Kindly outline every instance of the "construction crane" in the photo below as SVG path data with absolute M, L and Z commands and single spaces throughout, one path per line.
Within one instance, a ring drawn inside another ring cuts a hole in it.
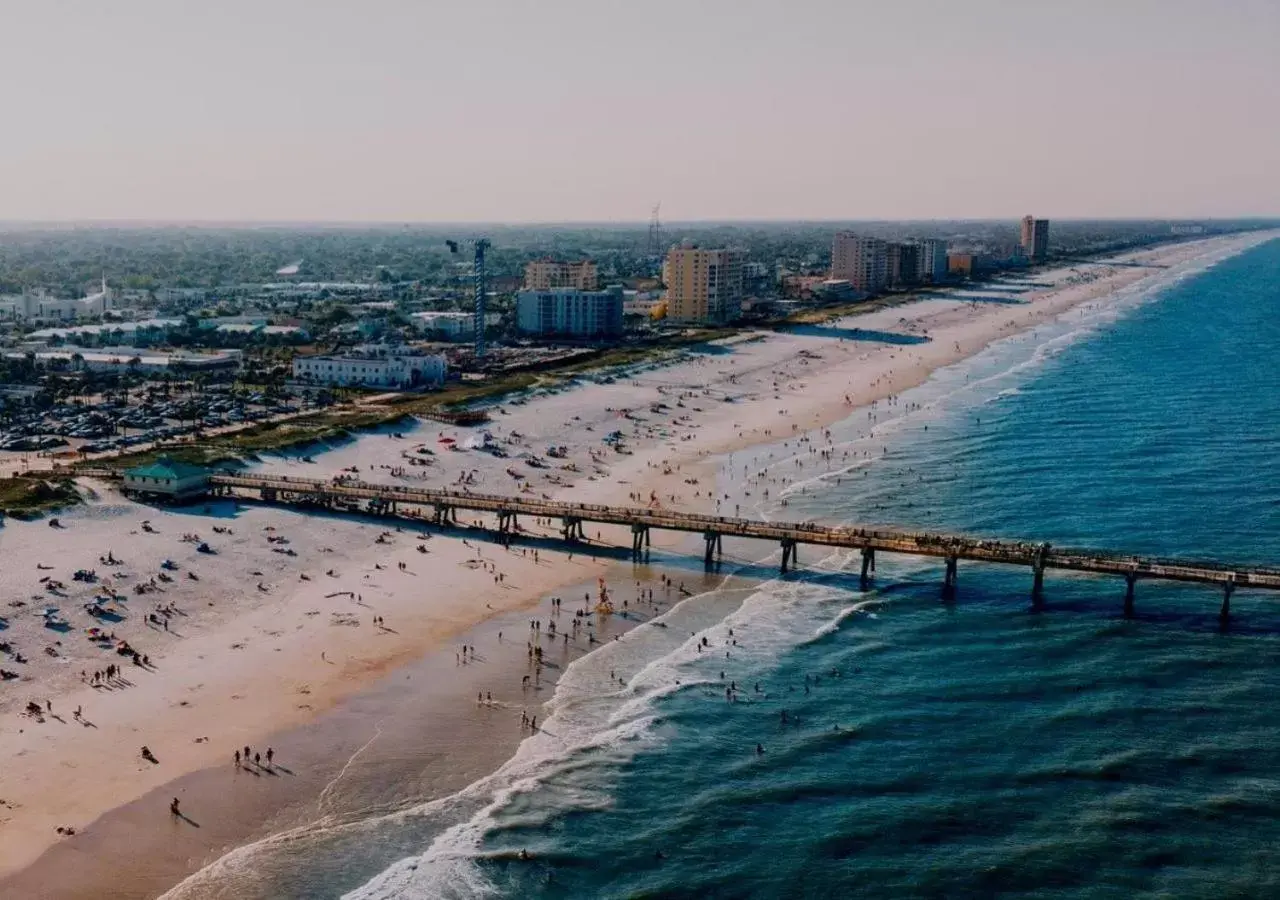
M 474 241 L 473 291 L 474 295 L 474 355 L 477 361 L 485 355 L 485 315 L 486 291 L 485 253 L 491 246 L 491 242 L 486 238 L 480 238 Z M 446 240 L 452 254 L 457 255 L 461 246 L 458 241 Z

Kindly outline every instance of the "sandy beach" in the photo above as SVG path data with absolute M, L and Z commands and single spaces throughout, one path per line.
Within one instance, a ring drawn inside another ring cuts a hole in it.
M 680 601 L 683 593 L 714 585 L 699 564 L 624 565 L 631 536 L 622 529 L 590 528 L 591 554 L 558 542 L 556 524 L 524 522 L 522 539 L 507 549 L 489 539 L 484 521 L 447 531 L 361 516 L 319 515 L 225 501 L 171 510 L 137 505 L 102 483 L 84 482 L 91 500 L 59 521 L 9 522 L 0 530 L 1 667 L 19 675 L 0 686 L 0 897 L 151 897 L 244 843 L 337 814 L 342 786 L 363 778 L 363 792 L 394 771 L 401 753 L 432 756 L 431 779 L 404 791 L 420 799 L 454 792 L 504 762 L 527 733 L 520 714 L 535 715 L 566 664 Z M 1000 298 L 988 291 L 924 300 L 787 333 L 754 333 L 659 364 L 507 402 L 488 428 L 506 457 L 466 447 L 476 432 L 425 422 L 296 455 L 266 457 L 255 468 L 321 478 L 345 473 L 366 481 L 530 493 L 568 499 L 713 511 L 727 501 L 715 478 L 726 454 L 819 428 L 925 381 L 932 372 L 1057 316 L 1151 277 L 1162 269 L 1093 265 L 1036 274 L 1033 289 Z M 1225 254 L 1265 239 L 1251 234 L 1128 253 L 1122 260 L 1162 267 Z M 627 613 L 570 628 L 600 577 Z M 233 751 L 275 749 L 279 767 L 236 768 Z M 142 666 L 85 633 L 94 626 L 147 656 Z M 394 709 L 370 746 L 369 710 Z M 85 605 L 108 595 L 107 615 L 92 619 Z M 64 631 L 45 626 L 46 606 L 68 621 Z M 167 814 L 172 797 L 180 797 L 188 823 Z M 679 537 L 655 535 L 658 551 L 680 547 Z M 535 641 L 546 657 L 540 676 L 530 654 Z M 602 441 L 622 431 L 623 453 Z M 461 646 L 478 647 L 479 659 L 464 659 Z M 94 678 L 114 663 L 120 673 Z

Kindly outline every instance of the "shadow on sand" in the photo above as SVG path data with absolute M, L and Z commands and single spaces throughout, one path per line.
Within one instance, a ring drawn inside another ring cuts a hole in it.
M 912 345 L 928 343 L 932 340 L 927 336 L 868 329 L 824 326 L 805 324 L 787 325 L 780 330 L 786 333 L 804 336 L 899 345 Z

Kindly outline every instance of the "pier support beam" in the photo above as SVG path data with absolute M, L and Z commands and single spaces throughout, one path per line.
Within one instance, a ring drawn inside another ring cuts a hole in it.
M 516 526 L 517 521 L 515 512 L 505 511 L 498 511 L 498 529 L 501 539 L 501 543 L 505 546 L 510 546 Z
M 1230 601 L 1236 587 L 1234 577 L 1224 585 L 1223 599 L 1219 615 L 1220 623 L 1224 625 L 1227 624 L 1230 618 Z
M 646 554 L 646 549 L 650 544 L 650 531 L 648 525 L 641 523 L 633 523 L 631 527 L 632 535 L 632 548 L 633 556 L 638 559 Z
M 788 538 L 783 540 L 781 544 L 782 549 L 781 572 L 784 574 L 788 572 L 790 567 L 794 566 L 798 561 L 797 547 L 796 542 L 792 539 Z
M 958 566 L 958 557 L 953 555 L 946 558 L 946 566 L 944 579 L 944 583 L 942 591 L 943 599 L 949 601 L 954 599 L 956 590 Z
M 575 542 L 585 538 L 581 520 L 573 517 L 566 516 L 562 519 L 563 529 L 563 539 L 567 542 Z
M 1125 576 L 1126 584 L 1126 591 L 1124 601 L 1124 614 L 1126 618 L 1132 618 L 1134 614 L 1136 574 L 1129 574 Z
M 868 547 L 864 547 L 861 551 L 862 562 L 861 565 L 861 586 L 863 590 L 866 590 L 870 577 L 870 573 L 875 573 L 875 549 Z
M 1033 583 L 1032 596 L 1033 608 L 1039 609 L 1043 607 L 1043 586 L 1045 563 L 1048 550 L 1048 544 L 1042 544 L 1037 549 L 1033 561 Z
M 704 559 L 704 565 L 709 570 L 713 568 L 716 560 L 722 556 L 722 536 L 716 532 L 708 531 L 704 533 L 705 550 Z

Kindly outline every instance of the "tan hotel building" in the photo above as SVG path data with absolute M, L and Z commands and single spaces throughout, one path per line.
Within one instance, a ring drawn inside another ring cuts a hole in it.
M 552 291 L 564 289 L 576 289 L 582 291 L 597 291 L 598 281 L 596 262 L 589 260 L 570 262 L 542 259 L 526 264 L 524 288 L 530 291 Z
M 679 246 L 669 250 L 663 269 L 667 292 L 667 319 L 679 322 L 721 324 L 736 320 L 740 314 L 743 297 L 743 265 L 746 257 L 742 251 L 725 249 L 710 250 L 689 246 Z

